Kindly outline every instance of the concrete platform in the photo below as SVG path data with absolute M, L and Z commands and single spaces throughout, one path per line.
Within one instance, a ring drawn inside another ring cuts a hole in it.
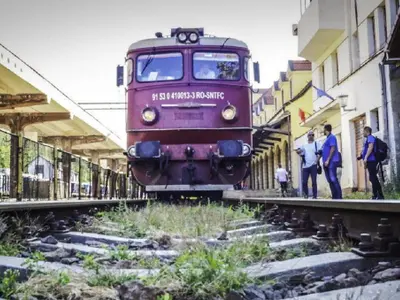
M 291 206 L 298 206 L 306 208 L 308 207 L 321 208 L 328 208 L 352 210 L 365 211 L 381 212 L 396 213 L 400 213 L 400 200 L 346 200 L 318 199 L 316 200 L 300 198 L 291 198 L 269 197 L 268 195 L 260 196 L 253 196 L 249 191 L 248 196 L 242 196 L 247 194 L 241 191 L 231 191 L 228 193 L 224 193 L 223 198 L 225 200 L 237 201 L 244 200 L 244 202 L 250 202 L 262 204 L 272 204 Z
M 378 284 L 344 289 L 322 293 L 303 296 L 299 296 L 295 298 L 288 298 L 285 300 L 393 300 L 400 299 L 400 281 L 392 281 Z
M 73 199 L 64 200 L 42 201 L 29 201 L 15 202 L 17 201 L 0 202 L 0 212 L 11 211 L 37 210 L 44 209 L 71 208 L 85 207 L 92 206 L 115 205 L 124 200 L 127 204 L 144 203 L 150 199 L 133 199 L 123 200 L 119 199 L 113 200 L 106 199 L 98 200 L 78 200 L 75 198 Z

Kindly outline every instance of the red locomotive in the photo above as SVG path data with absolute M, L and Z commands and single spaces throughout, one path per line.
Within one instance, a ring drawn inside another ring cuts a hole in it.
M 259 70 L 258 63 L 251 64 L 251 58 L 247 45 L 241 41 L 231 38 L 205 37 L 203 29 L 186 29 L 178 28 L 171 30 L 171 36 L 163 37 L 161 33 L 156 33 L 156 38 L 138 41 L 130 46 L 126 59 L 127 127 L 127 147 L 128 167 L 137 183 L 145 187 L 146 192 L 155 193 L 162 198 L 171 194 L 200 195 L 215 193 L 221 195 L 223 190 L 231 190 L 248 175 L 252 153 L 252 119 L 251 102 L 252 94 L 251 85 L 252 69 L 254 69 L 254 77 L 259 83 Z

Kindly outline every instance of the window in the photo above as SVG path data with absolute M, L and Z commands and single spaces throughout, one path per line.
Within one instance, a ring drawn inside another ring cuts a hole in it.
M 132 82 L 133 76 L 133 63 L 132 59 L 128 59 L 126 62 L 126 68 L 127 72 L 126 74 L 127 78 L 126 83 L 128 85 Z
M 244 60 L 244 76 L 247 81 L 250 81 L 249 66 L 250 61 L 249 57 L 245 57 Z
M 371 128 L 373 133 L 378 132 L 379 132 L 380 128 L 379 123 L 379 109 L 377 108 L 371 111 L 371 113 L 370 118 L 371 116 Z
M 376 33 L 375 22 L 375 18 L 374 16 L 370 16 L 369 18 L 368 16 L 368 24 L 367 22 L 368 30 L 368 35 L 369 53 L 370 57 L 374 55 L 376 51 Z
M 35 174 L 44 174 L 44 165 L 35 165 Z
M 277 111 L 277 98 L 275 97 L 274 99 L 275 111 Z
M 220 53 L 200 52 L 196 52 L 193 56 L 193 74 L 195 79 L 216 80 L 240 80 L 240 65 L 239 56 L 234 53 Z
M 167 81 L 180 80 L 183 76 L 183 57 L 181 53 L 165 53 L 161 54 L 146 54 L 138 56 L 136 69 L 137 79 L 138 82 L 146 82 Z
M 320 67 L 320 88 L 323 90 L 325 90 L 325 68 L 323 63 Z
M 336 52 L 335 51 L 332 55 L 332 60 L 333 84 L 334 85 L 338 84 L 339 80 L 339 70 L 338 53 Z
M 360 65 L 360 56 L 359 43 L 358 32 L 357 32 L 353 34 L 353 51 L 352 55 L 353 59 L 353 70 L 351 71 L 355 71 Z
M 282 104 L 282 108 L 285 102 L 284 97 L 284 91 L 282 88 L 281 92 Z

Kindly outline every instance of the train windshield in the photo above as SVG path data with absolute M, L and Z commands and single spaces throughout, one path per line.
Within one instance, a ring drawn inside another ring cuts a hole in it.
M 182 53 L 176 53 L 148 54 L 138 56 L 137 60 L 136 77 L 138 82 L 146 82 L 167 81 L 180 80 L 183 76 L 183 58 Z
M 193 75 L 195 79 L 218 80 L 240 80 L 240 63 L 239 56 L 234 53 L 223 53 L 201 52 L 196 52 L 193 56 Z

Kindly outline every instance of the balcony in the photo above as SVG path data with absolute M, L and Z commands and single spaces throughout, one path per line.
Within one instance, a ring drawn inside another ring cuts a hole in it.
M 301 17 L 298 26 L 298 50 L 299 56 L 311 61 L 316 61 L 327 49 L 330 45 L 344 33 L 345 29 L 345 1 L 319 0 L 313 0 L 307 9 Z

